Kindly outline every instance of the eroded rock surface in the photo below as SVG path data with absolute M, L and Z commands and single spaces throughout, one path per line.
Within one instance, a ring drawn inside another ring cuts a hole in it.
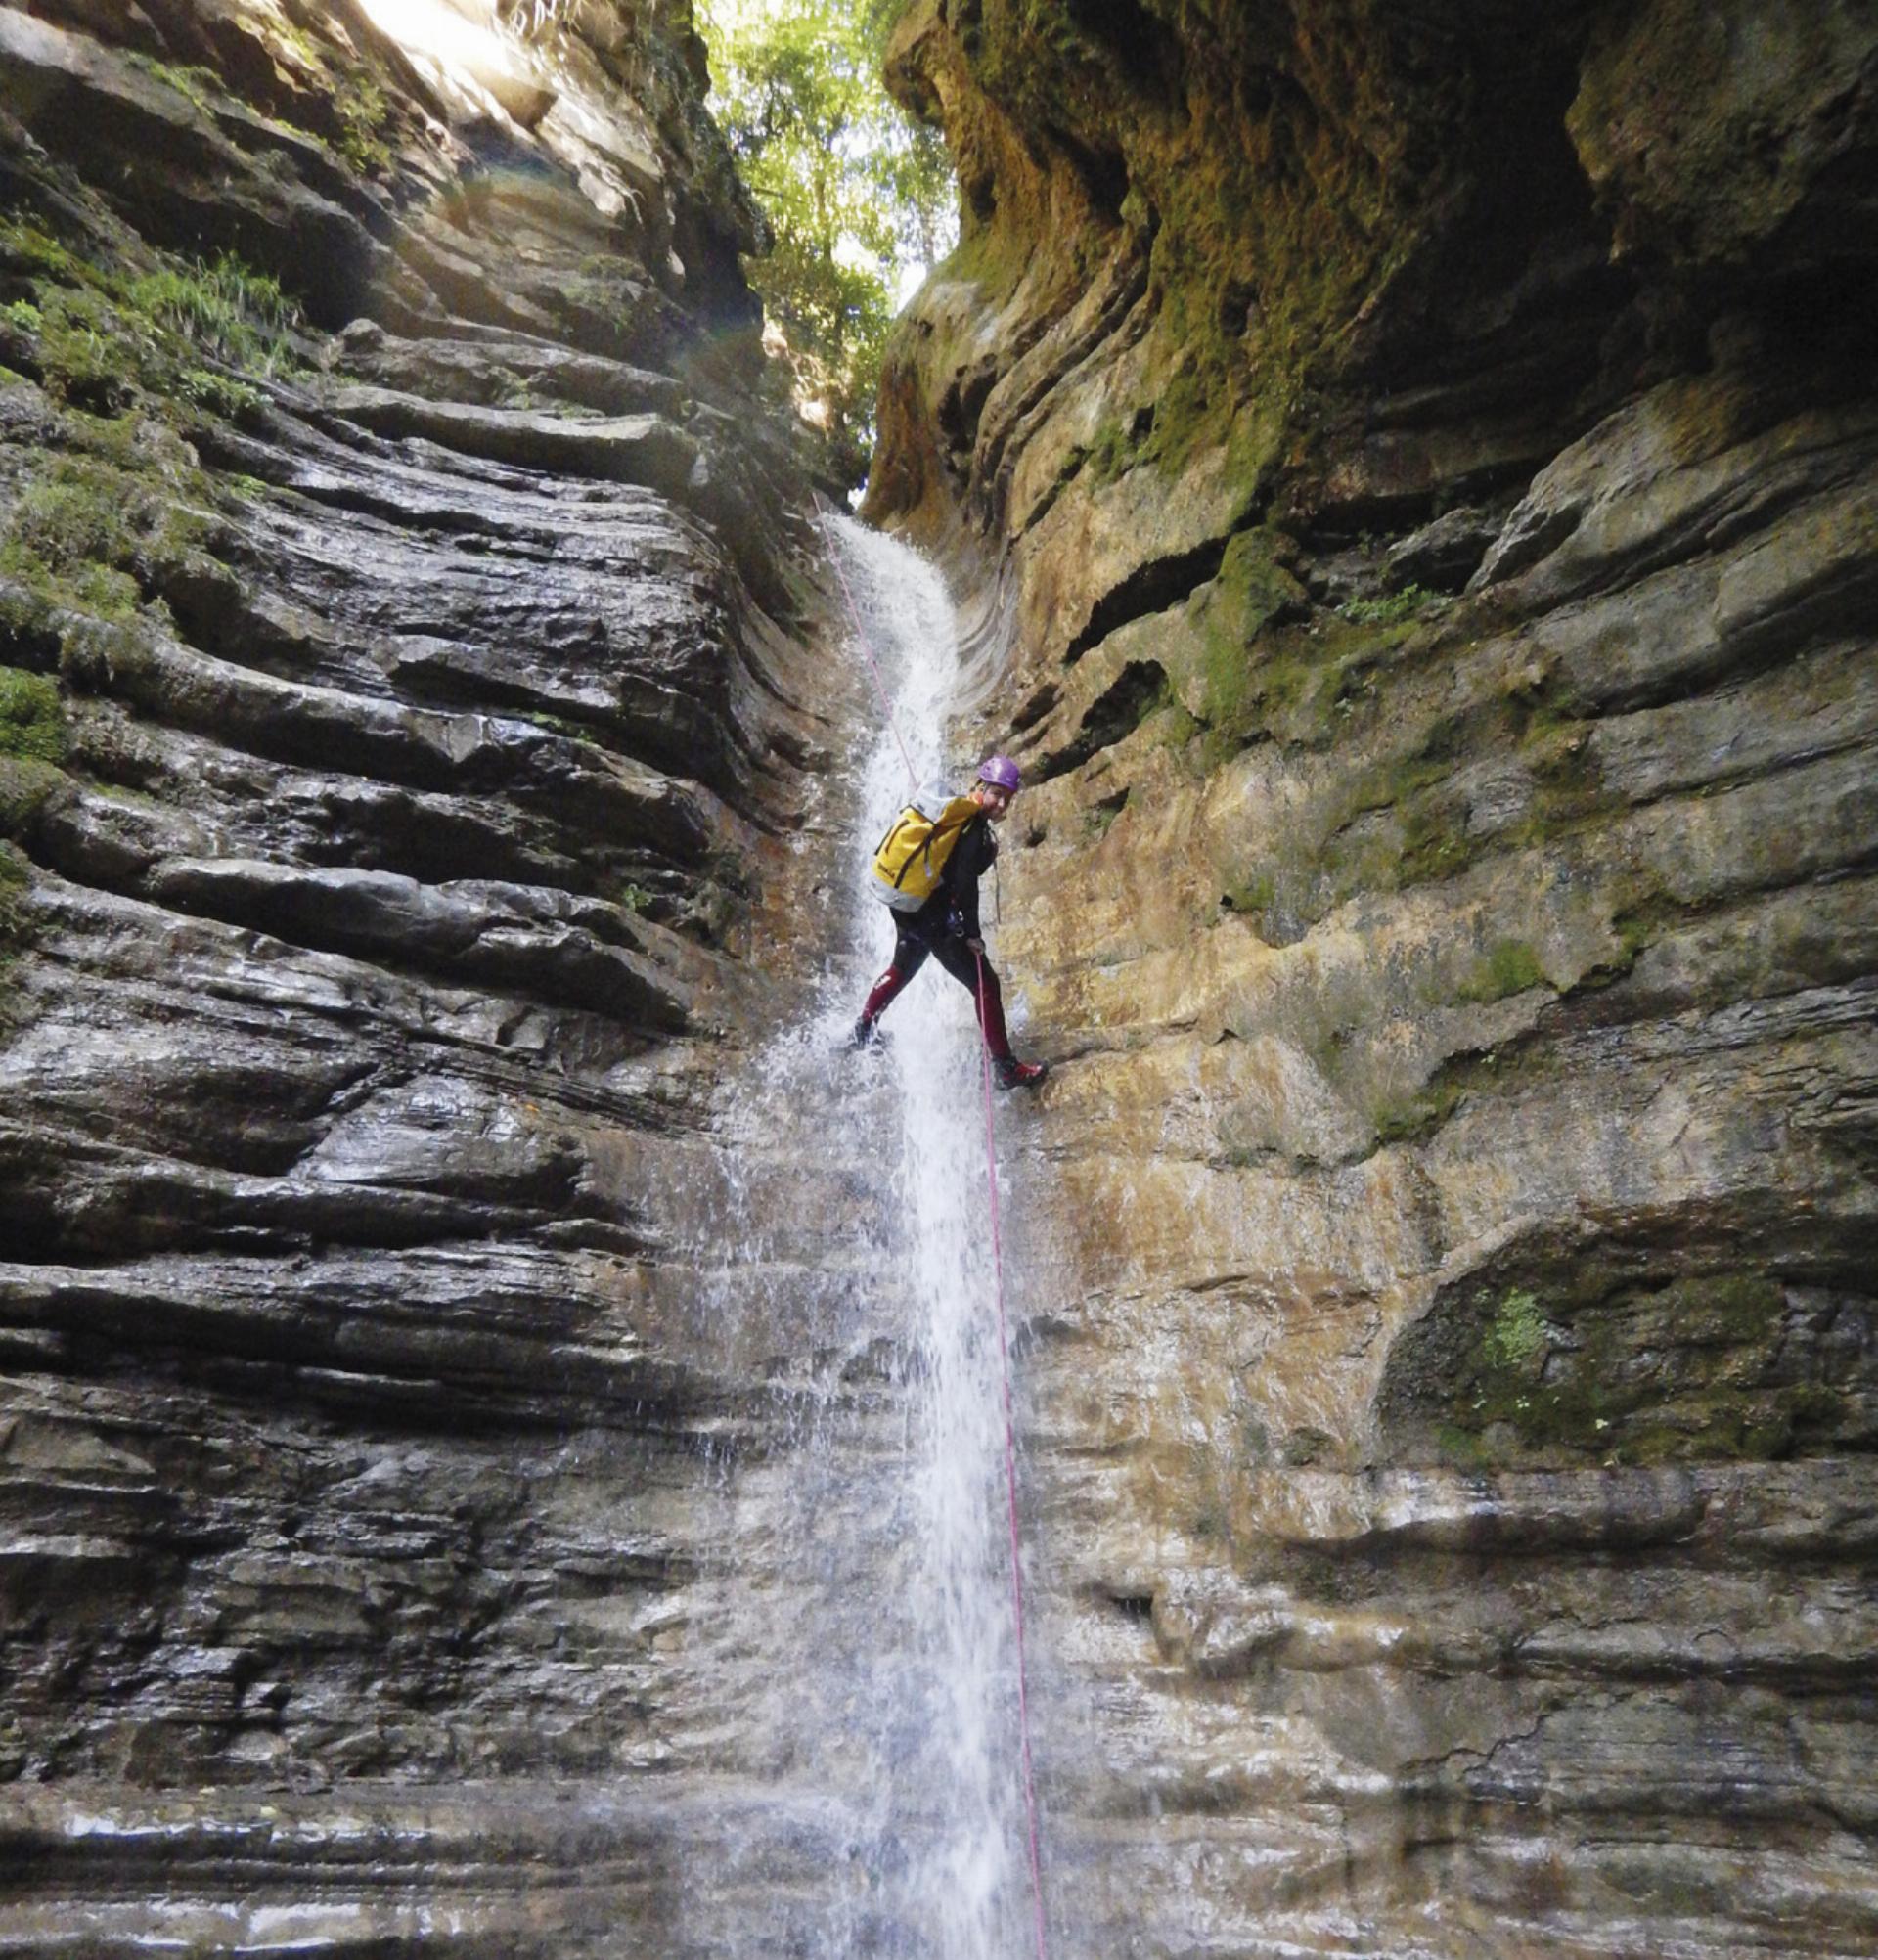
M 432 1951 L 504 1955 L 699 1949 L 677 1875 L 745 1800 L 701 1797 L 697 1777 L 737 1778 L 759 1724 L 721 1597 L 738 1544 L 726 1465 L 780 1427 L 767 1334 L 712 1327 L 738 1253 L 724 1116 L 749 1050 L 825 953 L 803 883 L 826 854 L 841 691 L 818 677 L 806 470 L 769 389 L 737 257 L 756 226 L 701 110 L 701 54 L 684 5 L 560 9 L 481 74 L 408 56 L 351 4 L 43 1 L 0 14 L 0 1943 L 11 1953 Z M 751 1891 L 813 1878 L 827 1847 L 805 1823 L 794 1867 L 768 1866 Z M 267 320 L 269 275 L 309 324 Z
M 1020 1161 L 1014 1210 L 1051 1910 L 1065 1952 L 1874 1954 L 1873 880 L 1872 26 L 1854 5 L 1290 6 L 915 0 L 894 44 L 898 86 L 945 124 L 962 168 L 966 244 L 925 292 L 889 377 L 873 510 L 947 550 L 974 607 L 981 734 L 1026 756 L 999 950 L 1055 1074 L 1003 1134 Z M 526 8 L 449 67 L 392 45 L 349 0 L 38 0 L 0 9 L 0 1793 L 8 1950 L 528 1954 L 919 1949 L 852 1860 L 879 1826 L 843 1809 L 907 1703 L 894 1648 L 856 1628 L 901 1595 L 906 1527 L 873 1465 L 903 1452 L 911 1354 L 868 1142 L 882 1094 L 750 1067 L 827 951 L 845 691 L 815 659 L 802 470 L 761 387 L 737 256 L 756 228 L 709 130 L 683 6 Z M 256 356 L 189 263 L 230 250 L 305 309 Z M 818 1594 L 844 1602 L 841 1666 L 805 1667 Z
M 1046 1750 L 1058 1908 L 1071 1945 L 1144 1953 L 1870 1953 L 1878 1950 L 1873 1687 L 1875 900 L 1873 501 L 1878 466 L 1869 307 L 1878 41 L 1866 9 L 1735 4 L 1524 9 L 917 3 L 899 27 L 889 74 L 961 159 L 966 235 L 918 299 L 890 365 L 872 512 L 947 550 L 979 613 L 980 737 L 1025 759 L 1000 947 L 1054 1073 L 1030 1129 L 1022 1197 L 1033 1521 L 1060 1675 Z

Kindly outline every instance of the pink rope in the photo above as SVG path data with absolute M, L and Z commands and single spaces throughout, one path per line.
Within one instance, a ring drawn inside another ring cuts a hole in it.
M 1020 1749 L 1037 1959 L 1048 1960 L 1047 1928 L 1041 1866 L 1040 1840 L 1027 1693 L 1027 1669 L 1015 1440 L 1003 1261 L 999 1187 L 997 1175 L 991 1051 L 984 1020 L 984 966 L 982 954 L 975 953 L 981 1044 L 981 1076 L 984 1105 L 991 1231 L 1001 1366 Z
M 991 1234 L 1000 1356 L 1021 1772 L 1037 1960 L 1048 1960 L 1048 1940 L 1027 1686 L 1027 1666 L 1015 1439 L 996 1153 L 991 1048 L 985 1023 L 985 978 L 982 953 L 974 951 L 985 1125 Z M 871 669 L 886 721 L 916 789 L 918 780 L 899 732 L 881 673 L 862 628 L 860 614 L 831 535 L 827 551 L 841 586 L 859 644 Z

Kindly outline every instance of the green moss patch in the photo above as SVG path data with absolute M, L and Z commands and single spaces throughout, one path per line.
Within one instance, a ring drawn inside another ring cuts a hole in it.
M 1455 1108 L 1462 1092 L 1457 1084 L 1437 1080 L 1407 1095 L 1381 1102 L 1369 1115 L 1377 1148 L 1425 1141 L 1445 1124 Z
M 1487 1004 L 1548 983 L 1536 952 L 1527 942 L 1513 939 L 1498 940 L 1476 964 L 1457 990 L 1457 1000 Z
M 1550 1344 L 1550 1334 L 1541 1314 L 1535 1295 L 1529 1290 L 1514 1288 L 1505 1293 L 1481 1337 L 1480 1352 L 1487 1365 L 1500 1370 L 1524 1370 L 1543 1359 Z
M 1303 588 L 1285 563 L 1294 548 L 1281 532 L 1262 529 L 1238 533 L 1230 542 L 1218 575 L 1188 611 L 1195 646 L 1179 678 L 1179 691 L 1186 706 L 1206 725 L 1205 765 L 1216 766 L 1255 740 L 1271 739 L 1311 748 L 1328 747 L 1366 698 L 1380 670 L 1403 656 L 1423 630 L 1412 618 L 1382 626 L 1358 625 L 1334 613 L 1312 612 Z M 1400 785 L 1364 784 L 1357 809 L 1399 799 Z
M 47 677 L 0 665 L 0 757 L 49 764 L 61 763 L 67 747 L 65 718 L 56 683 Z
M 223 416 L 246 412 L 263 399 L 250 379 L 291 372 L 300 365 L 295 338 L 303 331 L 298 309 L 276 282 L 225 253 L 204 264 L 178 260 L 154 271 L 130 272 L 91 261 L 28 221 L 0 219 L 0 308 L 4 308 L 5 351 L 11 365 L 34 376 L 55 399 L 109 414 L 120 413 L 145 397 L 155 412 L 192 403 Z
M 1345 777 L 1337 807 L 1327 810 L 1318 840 L 1295 856 L 1300 885 L 1309 898 L 1299 916 L 1309 923 L 1356 895 L 1398 890 L 1456 877 L 1487 857 L 1565 842 L 1606 821 L 1619 800 L 1604 787 L 1582 725 L 1530 712 L 1528 704 L 1495 701 L 1461 714 L 1418 721 L 1411 712 L 1384 725 L 1373 710 L 1372 690 L 1383 672 L 1406 692 L 1416 672 L 1451 646 L 1445 628 L 1409 621 L 1387 627 L 1347 626 L 1311 644 L 1321 647 L 1307 690 L 1294 693 L 1288 719 L 1273 722 L 1295 739 L 1328 743 L 1360 707 L 1371 737 L 1391 746 Z M 1476 829 L 1457 765 L 1460 758 L 1494 753 L 1515 755 L 1526 776 L 1526 808 L 1515 818 L 1489 830 Z M 1457 998 L 1488 1002 L 1546 981 L 1536 951 L 1506 943 L 1494 947 L 1462 984 Z
M 219 76 L 212 70 L 200 66 L 167 63 L 133 50 L 125 56 L 129 63 L 159 82 L 183 95 L 198 108 L 207 113 L 223 92 Z
M 1077 460 L 1096 484 L 1104 484 L 1120 477 L 1130 466 L 1134 456 L 1135 440 L 1129 424 L 1116 416 L 1104 420 L 1089 445 L 1079 452 Z
M 1870 1386 L 1871 1362 L 1847 1375 L 1845 1351 L 1814 1337 L 1820 1314 L 1796 1301 L 1773 1275 L 1752 1270 L 1683 1274 L 1664 1280 L 1612 1279 L 1568 1264 L 1556 1273 L 1537 1269 L 1527 1283 L 1478 1288 L 1444 1300 L 1392 1356 L 1382 1399 L 1387 1426 L 1421 1434 L 1452 1461 L 1478 1468 L 1584 1461 L 1637 1464 L 1766 1459 L 1831 1444 L 1835 1431 L 1857 1422 L 1856 1398 Z
M 67 794 L 73 787 L 71 778 L 62 769 L 50 763 L 31 758 L 18 759 L 0 755 L 0 838 L 25 839 L 41 812 Z
M 70 454 L 49 458 L 22 485 L 0 528 L 0 575 L 41 605 L 71 608 L 111 622 L 131 623 L 149 606 L 161 606 L 150 594 L 163 574 L 183 566 L 207 533 L 207 517 L 177 500 L 177 486 L 156 459 L 137 470 L 94 455 Z M 6 622 L 17 629 L 23 623 L 17 600 Z
M 1396 593 L 1380 599 L 1350 601 L 1339 608 L 1343 618 L 1360 625 L 1395 625 L 1417 618 L 1432 608 L 1447 602 L 1442 595 L 1428 590 L 1416 584 L 1409 584 Z
M 1263 871 L 1230 886 L 1221 895 L 1220 905 L 1224 911 L 1256 919 L 1275 903 L 1277 896 L 1276 879 L 1271 871 Z
M 31 875 L 30 863 L 10 843 L 0 840 L 0 1019 L 4 1016 L 6 980 L 5 969 L 11 958 L 28 943 L 32 935 L 29 911 L 25 901 Z

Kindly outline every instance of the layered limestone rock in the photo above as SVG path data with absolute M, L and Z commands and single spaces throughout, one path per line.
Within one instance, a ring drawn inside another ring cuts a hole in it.
M 397 46 L 350 0 L 42 0 L 0 21 L 0 1942 L 9 1953 L 686 1950 L 683 1863 L 737 1808 L 700 1800 L 693 1772 L 738 1773 L 758 1691 L 723 1611 L 724 1565 L 744 1556 L 727 1464 L 780 1424 L 767 1334 L 729 1312 L 729 1088 L 825 950 L 803 881 L 827 854 L 830 722 L 803 703 L 815 662 L 804 472 L 770 393 L 737 256 L 755 225 L 701 111 L 702 58 L 684 4 L 521 10 L 483 71 Z M 770 1300 L 812 1265 L 776 1235 Z
M 998 950 L 1056 1073 L 1039 1107 L 1010 1122 L 1032 1550 L 1047 1608 L 1040 1674 L 1050 1911 L 1065 1952 L 1873 1953 L 1872 772 L 1871 23 L 1856 6 L 1232 4 L 1230 0 L 915 0 L 895 42 L 897 85 L 946 126 L 962 166 L 966 244 L 923 297 L 889 378 L 873 509 L 948 551 L 974 604 L 983 735 L 1025 754 Z M 395 43 L 355 0 L 40 0 L 0 10 L 0 936 L 1 1942 L 12 1952 L 917 1952 L 855 1847 L 903 1844 L 851 1814 L 913 1717 L 886 1620 L 908 1558 L 892 1490 L 915 1328 L 889 1267 L 873 1095 L 751 1066 L 827 954 L 846 701 L 812 659 L 801 474 L 763 394 L 736 255 L 757 231 L 708 129 L 682 4 L 456 5 L 448 54 Z
M 1005 859 L 1001 955 L 1055 1071 L 1027 1142 L 1021 1205 L 1033 1521 L 1059 1673 L 1046 1747 L 1057 1907 L 1073 1951 L 1457 1953 L 1874 1953 L 1874 1539 L 1878 1362 L 1873 1344 L 1878 418 L 1869 307 L 1878 36 L 1861 7 L 1226 5 L 1217 0 L 915 0 L 889 58 L 902 99 L 943 125 L 962 173 L 964 242 L 922 292 L 890 359 L 871 512 L 944 550 L 976 605 L 980 738 L 1021 755 L 1030 778 Z

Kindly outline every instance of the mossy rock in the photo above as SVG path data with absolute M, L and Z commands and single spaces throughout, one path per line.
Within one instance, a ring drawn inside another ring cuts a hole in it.
M 206 492 L 195 469 L 177 470 L 158 458 L 122 462 L 94 453 L 67 453 L 47 458 L 24 482 L 0 532 L 0 575 L 45 602 L 118 623 L 131 623 L 148 610 L 164 613 L 155 586 L 196 558 L 209 528 L 208 517 L 185 499 L 189 491 Z M 118 443 L 115 452 L 129 460 L 134 454 L 128 443 Z
M 1380 1402 L 1386 1430 L 1418 1438 L 1450 1462 L 1477 1468 L 1585 1462 L 1644 1464 L 1766 1459 L 1825 1444 L 1873 1386 L 1871 1362 L 1850 1375 L 1812 1334 L 1809 1313 L 1774 1275 L 1760 1271 L 1681 1273 L 1662 1281 L 1610 1279 L 1608 1254 L 1551 1269 L 1534 1266 L 1526 1282 L 1453 1289 L 1401 1342 L 1390 1359 Z
M 57 683 L 47 676 L 0 665 L 0 758 L 17 763 L 51 765 L 63 762 L 67 747 L 65 716 Z
M 5 967 L 10 958 L 30 942 L 32 931 L 29 911 L 24 899 L 33 875 L 30 862 L 11 843 L 0 838 L 0 1011 L 5 1005 Z
M 50 396 L 74 407 L 115 417 L 140 404 L 158 416 L 187 423 L 194 409 L 233 420 L 251 413 L 264 400 L 253 380 L 299 370 L 303 320 L 278 284 L 226 253 L 206 263 L 176 259 L 153 271 L 126 272 L 74 251 L 34 224 L 13 217 L 0 219 L 0 280 L 16 289 L 4 311 L 12 364 L 31 369 Z
M 1313 747 L 1327 747 L 1366 688 L 1371 670 L 1418 631 L 1412 623 L 1383 629 L 1356 627 L 1334 615 L 1311 614 L 1305 591 L 1287 563 L 1296 548 L 1281 531 L 1258 529 L 1237 533 L 1229 541 L 1217 575 L 1189 606 L 1174 683 L 1182 703 L 1205 726 L 1206 763 L 1214 767 L 1256 739 L 1269 738 Z
M 1459 1001 L 1480 1003 L 1490 1003 L 1548 984 L 1536 950 L 1521 939 L 1500 939 L 1481 958 L 1455 993 Z
M 1461 1091 L 1456 1084 L 1437 1081 L 1429 1084 L 1408 1095 L 1383 1102 L 1371 1112 L 1370 1120 L 1377 1147 L 1425 1142 L 1448 1121 L 1460 1101 Z
M 0 756 L 0 837 L 17 838 L 24 835 L 43 810 L 71 786 L 70 777 L 51 763 L 39 759 Z
M 1434 608 L 1452 602 L 1442 595 L 1412 583 L 1397 592 L 1375 600 L 1354 600 L 1339 607 L 1342 616 L 1352 624 L 1369 626 L 1395 626 L 1416 619 Z

